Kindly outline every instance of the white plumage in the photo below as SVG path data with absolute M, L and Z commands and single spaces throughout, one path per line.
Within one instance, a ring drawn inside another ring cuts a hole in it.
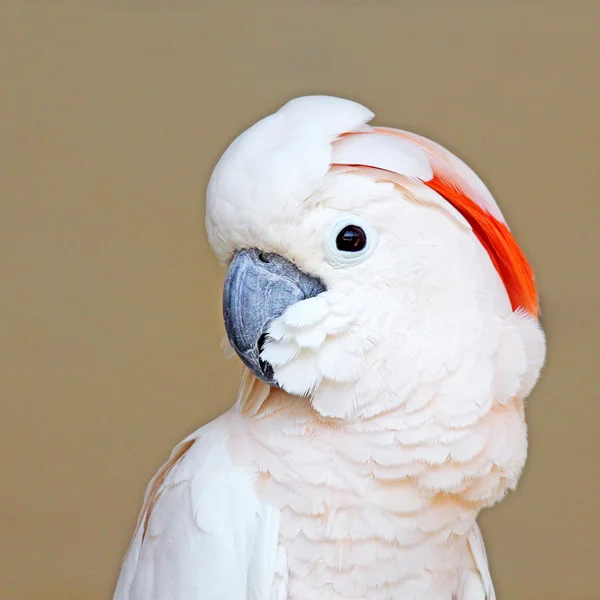
M 490 218 L 504 224 L 500 209 L 483 183 L 462 161 L 432 142 L 409 133 L 367 126 L 373 113 L 349 100 L 317 96 L 296 99 L 247 130 L 228 148 L 213 172 L 207 196 L 207 232 L 216 256 L 227 263 L 238 249 L 255 248 L 281 255 L 325 283 L 327 291 L 291 306 L 271 324 L 261 357 L 272 365 L 280 389 L 263 384 L 247 370 L 235 408 L 183 441 L 149 486 L 139 522 L 119 580 L 114 600 L 335 600 L 494 600 L 494 593 L 483 542 L 475 520 L 480 510 L 494 504 L 516 485 L 528 453 L 523 401 L 534 386 L 545 358 L 545 340 L 534 313 L 518 306 L 468 218 L 427 183 L 444 176 Z M 354 262 L 335 255 L 336 225 L 347 222 L 363 223 L 371 244 Z

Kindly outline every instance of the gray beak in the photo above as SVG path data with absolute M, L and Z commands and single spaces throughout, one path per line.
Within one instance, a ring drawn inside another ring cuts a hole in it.
M 230 344 L 243 362 L 258 378 L 269 385 L 276 386 L 272 366 L 260 359 L 260 352 L 266 338 L 266 331 L 272 321 L 282 315 L 288 307 L 298 302 L 324 292 L 326 288 L 320 280 L 303 272 L 290 262 L 277 254 L 262 253 L 254 248 L 237 252 L 230 266 L 225 280 L 223 296 L 223 310 L 225 327 Z

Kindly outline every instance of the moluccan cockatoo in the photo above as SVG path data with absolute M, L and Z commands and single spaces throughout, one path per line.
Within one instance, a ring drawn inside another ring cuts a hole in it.
M 545 337 L 538 323 L 538 303 L 533 274 L 488 189 L 467 165 L 436 143 L 404 131 L 367 125 L 374 113 L 353 101 L 314 95 L 293 100 L 247 130 L 230 145 L 215 168 L 208 187 L 206 222 L 209 240 L 219 260 L 228 265 L 222 300 L 228 341 L 246 367 L 236 406 L 182 441 L 148 486 L 141 514 L 117 584 L 115 600 L 489 600 L 495 597 L 476 515 L 514 489 L 526 459 L 527 441 L 523 402 L 537 380 L 545 355 Z

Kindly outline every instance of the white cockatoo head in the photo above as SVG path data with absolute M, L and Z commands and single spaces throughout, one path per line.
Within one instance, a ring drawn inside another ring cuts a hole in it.
M 424 406 L 435 394 L 456 425 L 467 424 L 494 403 L 530 393 L 546 356 L 544 336 L 537 322 L 538 304 L 532 271 L 512 236 L 497 205 L 486 186 L 462 161 L 435 143 L 405 131 L 367 126 L 374 113 L 354 102 L 334 97 L 308 96 L 291 101 L 241 134 L 227 149 L 216 166 L 208 186 L 206 223 L 210 243 L 220 261 L 229 265 L 223 300 L 226 331 L 233 348 L 256 377 L 295 396 L 307 397 L 322 416 L 347 419 L 368 418 L 404 404 L 408 412 Z M 453 400 L 444 405 L 444 393 Z

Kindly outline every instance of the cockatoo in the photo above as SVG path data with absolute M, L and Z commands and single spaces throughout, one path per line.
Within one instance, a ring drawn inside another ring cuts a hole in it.
M 488 189 L 465 163 L 435 142 L 405 131 L 369 125 L 374 113 L 356 102 L 335 97 L 311 96 L 294 99 L 241 134 L 224 153 L 212 173 L 207 192 L 206 224 L 209 241 L 218 259 L 228 266 L 223 295 L 224 323 L 230 345 L 245 366 L 236 406 L 182 441 L 149 484 L 136 529 L 117 584 L 114 600 L 492 600 L 495 596 L 477 518 L 479 511 L 494 504 L 516 485 L 526 459 L 527 441 L 523 402 L 536 383 L 545 358 L 545 338 L 538 321 L 538 301 L 533 273 Z

